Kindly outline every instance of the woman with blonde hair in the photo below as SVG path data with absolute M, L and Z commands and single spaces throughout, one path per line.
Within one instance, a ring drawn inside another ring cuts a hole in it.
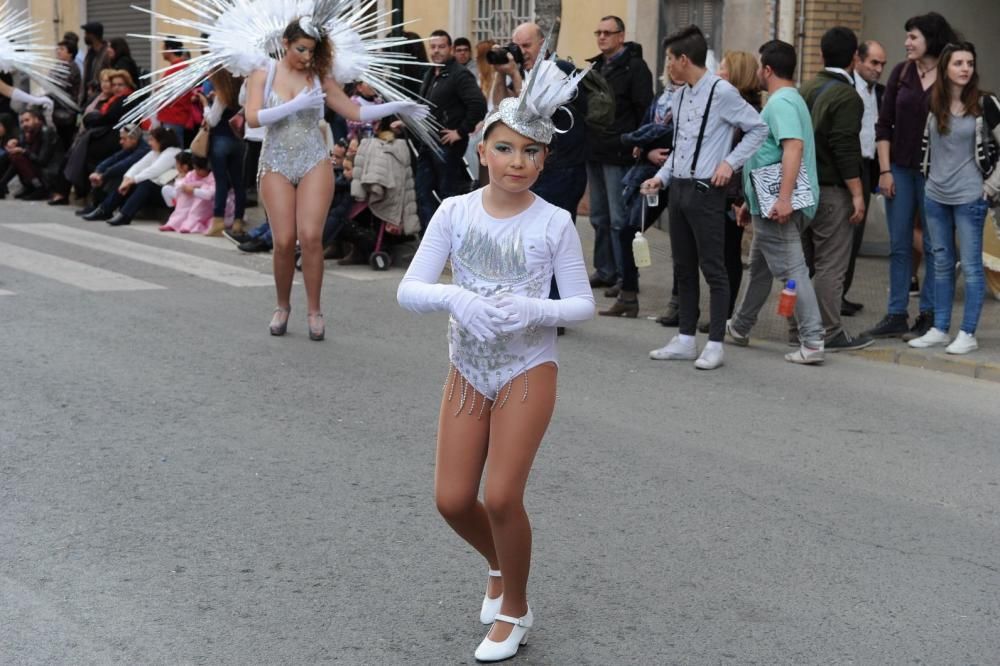
M 727 191 L 724 259 L 730 286 L 729 317 L 733 314 L 742 281 L 743 270 L 742 255 L 742 244 L 744 229 L 737 224 L 733 208 L 742 204 L 744 200 L 741 171 L 737 169 L 730 181 Z M 726 80 L 735 87 L 746 102 L 759 112 L 762 108 L 761 99 L 760 84 L 757 76 L 758 62 L 754 55 L 743 51 L 726 51 L 718 67 L 718 76 Z M 733 145 L 737 145 L 742 138 L 742 133 L 738 129 L 733 136 Z
M 493 40 L 486 39 L 477 43 L 475 48 L 477 69 L 479 80 L 480 88 L 489 105 L 492 95 L 492 88 L 496 74 L 496 69 L 486 61 L 486 55 L 497 43 Z

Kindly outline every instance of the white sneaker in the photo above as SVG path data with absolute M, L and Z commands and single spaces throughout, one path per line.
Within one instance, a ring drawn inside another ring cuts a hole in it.
M 923 335 L 908 342 L 909 346 L 915 348 L 927 348 L 935 346 L 947 345 L 950 341 L 948 334 L 934 327 L 932 327 Z
M 801 344 L 798 350 L 785 354 L 785 360 L 792 363 L 810 365 L 818 365 L 823 363 L 825 359 L 825 355 L 822 341 L 818 348 L 812 348 Z
M 732 319 L 726 321 L 726 332 L 734 345 L 745 347 L 749 345 L 750 341 L 749 335 L 739 334 L 732 325 Z
M 710 370 L 715 369 L 723 365 L 723 349 L 721 345 L 714 348 L 707 344 L 694 364 L 697 369 L 706 370 Z
M 978 349 L 978 344 L 974 335 L 960 331 L 954 341 L 946 347 L 946 353 L 955 355 L 966 354 Z
M 488 625 L 492 624 L 502 605 L 503 594 L 496 598 L 491 598 L 486 595 L 484 597 L 481 609 L 480 618 L 481 624 Z M 490 569 L 488 575 L 491 577 L 502 577 L 501 571 Z
M 697 347 L 693 338 L 690 343 L 686 343 L 682 342 L 679 336 L 674 336 L 667 345 L 649 352 L 649 358 L 656 360 L 695 360 L 698 356 Z
M 485 637 L 474 653 L 475 659 L 481 662 L 493 662 L 508 659 L 516 654 L 520 646 L 527 644 L 527 633 L 533 623 L 533 616 L 529 605 L 528 611 L 525 616 L 519 618 L 498 614 L 494 620 L 510 623 L 514 626 L 509 636 L 503 642 L 495 642 Z

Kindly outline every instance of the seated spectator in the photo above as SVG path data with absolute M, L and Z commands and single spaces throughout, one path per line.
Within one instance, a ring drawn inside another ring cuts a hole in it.
M 61 76 L 65 82 L 60 88 L 73 100 L 79 99 L 81 92 L 81 73 L 74 60 L 77 50 L 77 46 L 75 42 L 63 40 L 56 46 L 56 57 L 59 62 L 58 68 L 64 71 L 55 71 L 53 78 L 59 80 Z M 54 98 L 53 121 L 64 152 L 69 149 L 77 130 L 78 120 L 78 111 L 61 102 L 58 98 Z
M 76 189 L 78 196 L 84 196 L 90 191 L 89 174 L 93 172 L 97 164 L 113 154 L 119 149 L 119 133 L 114 129 L 126 111 L 126 99 L 134 90 L 134 84 L 130 74 L 122 70 L 110 70 L 108 77 L 111 89 L 110 95 L 104 102 L 91 105 L 94 109 L 83 115 L 81 132 L 77 136 L 67 156 L 62 173 L 64 180 L 54 194 L 56 199 L 68 197 L 70 187 Z M 98 99 L 104 97 L 103 91 Z
M 117 37 L 110 40 L 108 50 L 108 58 L 112 68 L 114 69 L 127 71 L 131 77 L 135 88 L 143 87 L 140 81 L 140 71 L 138 66 L 132 57 L 130 52 L 130 48 L 127 41 L 121 37 Z
M 175 185 L 163 186 L 163 196 L 168 206 L 173 206 L 174 210 L 167 222 L 159 227 L 159 231 L 176 231 L 180 233 L 204 233 L 211 228 L 213 203 L 216 192 L 216 184 L 207 158 L 183 152 L 177 155 L 178 169 L 179 174 Z M 185 162 L 190 162 L 191 169 L 186 169 Z
M 383 100 L 370 85 L 363 82 L 357 82 L 354 86 L 354 92 L 350 97 L 352 101 L 362 106 L 377 104 L 381 104 Z M 347 136 L 349 140 L 360 140 L 370 136 L 374 133 L 378 126 L 380 121 L 376 120 L 366 122 L 360 121 L 347 120 L 347 125 L 348 129 Z
M 130 168 L 149 151 L 149 145 L 144 141 L 141 128 L 137 125 L 131 124 L 122 128 L 119 133 L 119 140 L 120 150 L 98 164 L 89 176 L 89 181 L 92 188 L 91 195 L 93 203 L 75 212 L 76 216 L 83 216 L 92 213 L 109 193 L 117 189 L 126 172 Z
M 90 220 L 106 220 L 110 226 L 120 226 L 129 224 L 141 208 L 156 201 L 160 194 L 160 187 L 173 179 L 175 157 L 180 150 L 177 146 L 176 136 L 169 130 L 163 127 L 157 127 L 150 132 L 148 140 L 150 151 L 128 169 L 118 189 L 110 193 L 95 211 L 83 218 Z M 118 214 L 112 218 L 112 213 L 118 209 Z
M 0 179 L 0 194 L 6 195 L 6 185 L 16 173 L 24 189 L 15 198 L 33 201 L 47 199 L 61 159 L 61 148 L 55 129 L 46 125 L 42 111 L 33 107 L 20 114 L 20 135 L 7 141 L 5 150 L 9 165 L 7 171 Z

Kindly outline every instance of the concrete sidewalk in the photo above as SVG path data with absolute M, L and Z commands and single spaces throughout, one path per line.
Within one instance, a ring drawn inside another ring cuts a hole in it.
M 851 354 L 875 361 L 895 363 L 1000 382 L 1000 303 L 988 293 L 976 335 L 979 345 L 978 351 L 962 356 L 949 355 L 941 348 L 934 350 L 914 350 L 899 339 L 877 340 L 873 346 Z M 864 308 L 857 316 L 843 318 L 845 328 L 852 334 L 859 333 L 877 323 L 886 314 L 888 279 L 888 258 L 884 256 L 887 245 L 886 233 L 881 225 L 868 223 L 862 255 L 857 260 L 854 283 L 848 296 L 851 301 L 863 303 Z M 646 234 L 650 243 L 653 265 L 640 271 L 640 318 L 653 319 L 664 311 L 669 300 L 672 277 L 672 266 L 668 236 L 664 228 L 651 227 Z M 776 314 L 777 300 L 782 285 L 775 281 L 771 297 L 761 314 L 757 325 L 751 333 L 751 346 L 764 342 L 769 346 L 784 347 L 787 341 L 787 323 Z M 587 216 L 578 216 L 577 223 L 588 264 L 593 251 L 593 230 Z M 964 295 L 963 280 L 958 278 L 951 329 L 956 330 L 961 319 Z M 701 310 L 703 319 L 708 317 L 708 287 L 702 279 Z M 607 308 L 614 300 L 603 296 L 603 288 L 595 291 L 599 310 Z M 910 305 L 911 320 L 917 313 L 917 300 L 912 297 Z M 664 329 L 665 335 L 677 329 Z M 648 325 L 660 327 L 653 320 Z M 749 247 L 747 238 L 743 248 Z

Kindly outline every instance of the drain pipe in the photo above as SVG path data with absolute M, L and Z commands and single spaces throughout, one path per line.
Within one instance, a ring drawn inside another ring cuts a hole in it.
M 798 35 L 798 54 L 799 66 L 797 69 L 797 76 L 796 80 L 797 86 L 801 86 L 804 58 L 805 26 L 805 16 L 806 0 L 800 0 L 798 23 L 799 28 Z

